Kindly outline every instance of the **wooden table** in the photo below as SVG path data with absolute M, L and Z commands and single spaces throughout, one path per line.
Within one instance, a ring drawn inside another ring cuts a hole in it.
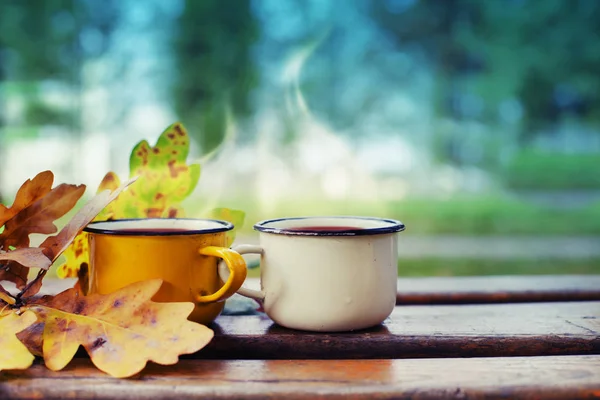
M 220 316 L 214 324 L 215 338 L 207 347 L 196 354 L 184 357 L 176 366 L 150 365 L 136 377 L 123 380 L 113 379 L 95 369 L 86 357 L 77 358 L 63 371 L 54 374 L 39 363 L 28 370 L 0 372 L 0 399 L 17 398 L 199 398 L 222 399 L 245 398 L 405 398 L 417 399 L 440 398 L 546 398 L 551 399 L 600 398 L 600 276 L 571 276 L 531 277 L 444 278 L 404 278 L 399 281 L 398 307 L 382 326 L 359 332 L 330 334 L 307 333 L 289 330 L 275 325 L 262 314 Z M 46 287 L 46 291 L 56 291 L 62 282 Z

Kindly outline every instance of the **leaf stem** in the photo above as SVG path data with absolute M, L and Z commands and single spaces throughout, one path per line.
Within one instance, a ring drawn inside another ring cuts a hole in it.
M 15 298 L 14 298 L 10 295 L 1 291 L 0 292 L 0 299 L 9 305 L 14 305 L 16 302 Z
M 43 279 L 48 270 L 40 269 L 36 277 L 25 286 L 16 296 L 16 300 L 20 302 L 21 302 L 22 295 L 23 296 L 28 292 L 30 288 Z

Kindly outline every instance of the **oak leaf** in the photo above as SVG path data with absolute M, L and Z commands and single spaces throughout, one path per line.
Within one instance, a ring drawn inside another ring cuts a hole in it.
M 4 230 L 0 235 L 0 249 L 7 250 L 11 247 L 29 247 L 29 234 L 35 233 L 42 234 L 51 234 L 57 231 L 54 221 L 64 215 L 73 208 L 85 190 L 85 185 L 77 185 L 61 184 L 28 206 L 24 208 L 5 223 Z
M 6 252 L 0 251 L 0 281 L 11 281 L 16 284 L 18 288 L 22 288 L 26 286 L 29 269 L 33 267 L 38 268 L 47 269 L 51 266 L 52 262 L 44 253 L 43 249 L 39 248 L 21 248 Z
M 3 227 L 0 237 L 0 250 L 3 254 L 0 258 L 0 281 L 10 281 L 16 284 L 18 288 L 23 288 L 27 282 L 28 272 L 32 259 L 22 263 L 24 253 L 15 253 L 14 249 L 29 247 L 29 233 L 52 233 L 56 231 L 54 220 L 60 217 L 70 210 L 85 190 L 85 186 L 60 185 L 52 190 L 53 174 L 49 171 L 44 171 L 24 183 L 19 189 L 11 208 L 0 204 L 0 227 Z M 37 259 L 39 268 L 49 268 L 48 261 L 40 257 L 38 252 Z M 12 260 L 18 256 L 19 260 Z
M 45 196 L 51 189 L 54 177 L 52 171 L 43 171 L 30 180 L 25 181 L 19 189 L 16 195 L 12 207 L 7 207 L 1 204 L 0 205 L 0 226 L 2 226 L 9 220 L 22 210 L 37 200 Z
M 8 260 L 4 262 L 0 263 L 0 282 L 5 281 L 13 282 L 17 288 L 21 289 L 25 287 L 27 283 L 29 271 L 29 268 L 22 265 L 16 262 Z
M 104 177 L 100 183 L 97 190 L 97 194 L 102 192 L 108 190 L 112 192 L 118 189 L 121 184 L 120 179 L 116 173 L 109 171 Z M 114 209 L 115 207 L 115 202 L 112 202 L 102 210 L 94 219 L 96 221 L 103 221 L 111 219 L 115 213 Z
M 26 346 L 18 340 L 16 334 L 36 322 L 37 318 L 35 314 L 30 311 L 26 311 L 20 315 L 11 310 L 9 311 L 0 312 L 0 370 L 11 369 L 26 369 L 32 364 L 34 357 L 28 350 Z
M 117 198 L 123 191 L 123 190 L 136 181 L 137 178 L 133 178 L 111 192 L 110 190 L 105 190 L 101 192 L 84 205 L 62 229 L 57 235 L 46 238 L 40 245 L 44 250 L 47 257 L 54 261 L 62 254 L 78 235 L 103 209 Z
M 94 294 L 84 296 L 75 289 L 69 289 L 53 297 L 46 296 L 35 301 L 27 307 L 38 315 L 39 320 L 44 321 L 43 328 L 38 325 L 33 329 L 24 331 L 20 336 L 25 343 L 39 343 L 39 338 L 32 337 L 42 332 L 42 348 L 45 365 L 52 370 L 61 370 L 71 361 L 80 345 L 84 347 L 97 368 L 115 377 L 129 377 L 141 371 L 148 361 L 169 365 L 177 363 L 179 355 L 193 353 L 204 347 L 213 338 L 213 331 L 203 325 L 186 320 L 194 307 L 194 303 L 153 303 L 151 299 L 161 286 L 162 280 L 151 280 L 132 284 L 108 295 Z
M 24 267 L 31 268 L 33 267 L 38 268 L 47 269 L 51 266 L 51 261 L 44 253 L 43 249 L 35 247 L 27 247 L 6 252 L 0 251 L 0 262 L 7 261 L 13 261 Z

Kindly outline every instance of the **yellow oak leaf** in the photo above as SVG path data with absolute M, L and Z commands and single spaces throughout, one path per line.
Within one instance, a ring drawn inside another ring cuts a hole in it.
M 162 280 L 151 280 L 132 284 L 113 293 L 105 295 L 95 294 L 85 296 L 75 289 L 69 289 L 53 297 L 47 296 L 35 301 L 27 307 L 44 321 L 43 330 L 38 326 L 25 334 L 21 339 L 29 343 L 36 343 L 35 338 L 27 337 L 38 335 L 42 331 L 42 348 L 45 365 L 52 370 L 60 370 L 70 362 L 80 345 L 84 347 L 94 364 L 101 370 L 115 377 L 129 377 L 141 371 L 148 361 L 169 365 L 177 363 L 179 355 L 193 353 L 207 345 L 213 337 L 213 331 L 207 327 L 186 319 L 194 307 L 194 303 L 159 303 L 150 301 L 161 286 Z
M 57 276 L 62 279 L 67 278 L 75 278 L 78 276 L 78 272 L 82 267 L 82 265 L 89 265 L 88 244 L 88 236 L 86 232 L 81 232 L 63 254 L 65 258 L 65 262 L 58 266 L 56 270 Z
M 27 311 L 20 315 L 11 310 L 0 314 L 0 370 L 13 369 L 25 369 L 32 365 L 34 357 L 28 350 L 26 346 L 19 341 L 16 334 L 36 322 L 37 318 L 33 312 Z

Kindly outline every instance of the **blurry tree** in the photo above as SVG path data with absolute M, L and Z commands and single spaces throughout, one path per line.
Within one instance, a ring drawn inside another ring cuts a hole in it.
M 55 125 L 63 127 L 72 134 L 80 134 L 79 112 L 81 85 L 80 74 L 82 66 L 87 60 L 100 56 L 109 47 L 109 39 L 118 21 L 118 0 L 3 0 L 0 4 L 0 101 L 5 105 L 12 100 L 21 107 L 18 113 L 0 112 L 0 153 L 9 135 L 16 136 L 43 125 Z M 60 92 L 60 100 L 49 101 L 48 86 Z M 94 45 L 86 44 L 91 37 Z
M 523 127 L 520 137 L 525 140 L 555 123 L 557 119 L 570 115 L 574 115 L 590 123 L 600 125 L 600 1 L 584 0 L 377 0 L 372 2 L 371 14 L 378 24 L 401 49 L 424 53 L 437 71 L 438 87 L 437 108 L 439 113 L 456 119 L 467 118 L 490 122 L 498 121 L 500 105 L 508 101 L 519 102 L 523 111 Z M 479 101 L 472 102 L 475 95 Z
M 173 42 L 174 69 L 172 93 L 178 119 L 188 127 L 190 134 L 201 147 L 204 152 L 210 151 L 220 142 L 224 134 L 225 111 L 228 106 L 236 119 L 245 116 L 252 110 L 250 92 L 257 85 L 258 75 L 252 55 L 252 46 L 258 37 L 259 27 L 252 11 L 251 0 L 230 0 L 225 3 L 219 0 L 183 0 L 184 6 L 181 16 L 175 23 Z

